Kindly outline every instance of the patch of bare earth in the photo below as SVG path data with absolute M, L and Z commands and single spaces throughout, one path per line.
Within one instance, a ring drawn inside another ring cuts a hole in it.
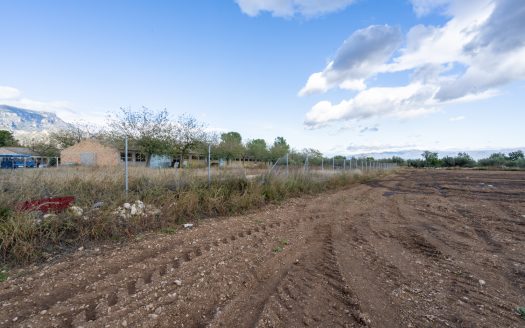
M 170 235 L 151 234 L 140 240 L 121 246 L 107 246 L 78 252 L 57 262 L 30 269 L 20 277 L 0 284 L 0 327 L 43 327 L 387 327 L 522 327 L 525 323 L 515 312 L 516 306 L 525 306 L 525 174 L 520 172 L 452 171 L 405 171 L 386 178 L 329 194 L 292 200 L 281 206 L 271 206 L 248 215 L 203 221 L 195 228 Z

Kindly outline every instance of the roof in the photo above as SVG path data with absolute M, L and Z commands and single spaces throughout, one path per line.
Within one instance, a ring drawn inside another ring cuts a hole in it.
M 18 154 L 31 155 L 39 155 L 37 154 L 29 148 L 25 147 L 0 147 L 0 153 L 4 151 L 5 150 L 13 152 Z
M 38 154 L 34 153 L 31 149 L 23 147 L 0 147 L 0 157 L 25 157 L 38 156 Z

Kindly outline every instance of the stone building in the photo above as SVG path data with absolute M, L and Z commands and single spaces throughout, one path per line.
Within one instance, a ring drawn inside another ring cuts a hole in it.
M 89 139 L 90 140 L 84 140 L 61 151 L 61 165 L 73 165 L 96 166 L 115 166 L 121 164 L 120 152 L 116 149 L 110 146 L 105 145 L 98 141 Z
M 126 156 L 124 149 L 118 149 L 112 146 L 104 144 L 97 140 L 89 139 L 76 144 L 61 151 L 60 161 L 62 165 L 104 166 L 115 166 L 124 163 Z M 150 159 L 149 168 L 186 167 L 203 167 L 206 165 L 207 155 L 198 154 L 190 151 L 184 158 L 181 166 L 180 155 L 174 158 L 170 156 L 153 154 Z M 146 155 L 137 150 L 129 149 L 127 154 L 128 158 L 128 162 L 130 166 L 146 166 Z
M 88 139 L 76 144 L 61 151 L 61 165 L 103 166 L 114 166 L 121 165 L 126 159 L 126 155 L 123 149 L 121 150 L 92 139 Z M 127 154 L 128 158 L 128 164 L 131 166 L 146 166 L 146 156 L 140 152 L 136 150 L 129 149 Z M 170 167 L 172 163 L 172 157 L 161 155 L 152 155 L 150 161 L 149 167 L 155 168 L 166 167 Z

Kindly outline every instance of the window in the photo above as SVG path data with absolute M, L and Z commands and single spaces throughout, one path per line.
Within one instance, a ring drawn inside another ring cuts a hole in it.
M 135 156 L 136 163 L 137 162 L 144 162 L 146 161 L 146 157 L 145 154 L 140 153 L 136 153 Z
M 123 161 L 125 161 L 126 160 L 125 155 L 125 153 L 123 152 L 120 153 L 121 159 Z M 129 151 L 127 155 L 128 161 L 132 161 L 132 155 Z

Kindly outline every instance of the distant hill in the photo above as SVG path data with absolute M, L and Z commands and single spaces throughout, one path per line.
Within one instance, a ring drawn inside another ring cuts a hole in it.
M 47 136 L 51 132 L 66 128 L 70 125 L 58 117 L 55 113 L 31 110 L 5 105 L 0 105 L 0 129 L 4 130 L 8 130 L 14 133 L 15 137 L 19 139 L 28 139 L 36 137 L 40 138 Z
M 490 149 L 468 150 L 430 150 L 438 153 L 440 158 L 446 156 L 456 156 L 460 152 L 465 152 L 469 154 L 473 159 L 477 160 L 489 157 L 491 154 L 499 152 L 508 153 L 517 150 L 525 150 L 525 145 L 524 147 L 510 148 Z M 404 159 L 415 159 L 422 158 L 421 154 L 425 151 L 424 150 L 414 149 L 409 150 L 386 152 L 376 152 L 356 154 L 351 156 L 358 157 L 373 157 L 377 159 L 386 158 L 390 158 L 394 156 L 400 157 Z

